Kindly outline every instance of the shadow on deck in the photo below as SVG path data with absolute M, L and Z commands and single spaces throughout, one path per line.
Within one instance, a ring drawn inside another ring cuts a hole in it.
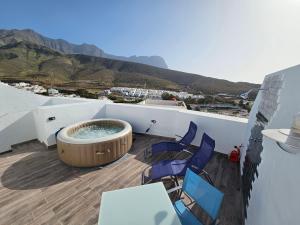
M 0 174 L 1 178 L 0 191 L 0 224 L 97 224 L 101 196 L 101 192 L 139 185 L 141 184 L 141 172 L 151 163 L 145 161 L 143 153 L 145 148 L 149 148 L 151 144 L 168 139 L 166 138 L 136 134 L 133 146 L 129 153 L 121 159 L 105 167 L 93 168 L 86 169 L 70 167 L 62 163 L 58 158 L 56 149 L 49 150 L 37 141 L 33 141 L 15 146 L 12 152 L 6 154 L 0 155 Z M 228 161 L 226 156 L 216 152 L 206 168 L 217 188 L 224 192 L 224 200 L 220 214 L 220 224 L 243 225 L 239 165 Z

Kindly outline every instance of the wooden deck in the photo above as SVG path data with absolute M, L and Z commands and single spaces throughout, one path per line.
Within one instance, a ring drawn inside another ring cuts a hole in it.
M 65 165 L 58 159 L 56 149 L 49 150 L 37 141 L 33 141 L 15 146 L 12 152 L 0 155 L 0 174 L 1 178 L 0 191 L 0 225 L 27 224 L 70 224 L 74 225 L 89 224 L 97 224 L 100 202 L 101 192 L 133 186 L 140 185 L 141 181 L 141 171 L 150 164 L 143 160 L 143 150 L 151 145 L 165 139 L 159 137 L 140 135 L 135 135 L 135 140 L 132 149 L 127 156 L 116 162 L 103 168 L 83 169 L 73 168 Z M 206 168 L 218 188 L 225 193 L 224 201 L 221 209 L 220 220 L 220 224 L 227 225 L 239 225 L 243 224 L 239 168 L 237 164 L 230 163 L 223 154 L 216 153 Z

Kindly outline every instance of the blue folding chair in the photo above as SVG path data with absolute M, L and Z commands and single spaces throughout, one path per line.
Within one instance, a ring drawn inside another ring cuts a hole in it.
M 162 160 L 153 164 L 145 169 L 142 174 L 142 184 L 143 184 L 155 181 L 160 181 L 164 177 L 170 177 L 174 180 L 177 185 L 178 181 L 177 177 L 185 176 L 186 171 L 188 168 L 194 171 L 194 172 L 203 174 L 208 181 L 212 184 L 213 183 L 208 174 L 205 170 L 203 170 L 205 166 L 213 156 L 215 145 L 215 141 L 205 133 L 204 133 L 202 137 L 201 143 L 197 150 L 193 154 L 190 158 L 181 160 Z M 145 172 L 149 170 L 150 172 L 148 177 Z
M 190 145 L 193 140 L 194 139 L 197 132 L 197 126 L 195 123 L 191 121 L 187 133 L 182 137 L 178 135 L 175 135 L 181 138 L 179 141 L 173 142 L 160 142 L 152 145 L 151 148 L 151 155 L 154 155 L 163 152 L 168 151 L 179 152 L 183 150 Z M 147 148 L 144 153 L 145 157 L 145 158 L 149 155 L 149 151 Z
M 181 190 L 180 195 L 184 193 L 193 201 L 187 205 L 180 199 L 175 202 L 174 207 L 181 221 L 182 225 L 203 225 L 203 223 L 199 221 L 196 217 L 188 207 L 190 205 L 194 203 L 201 207 L 209 216 L 212 220 L 212 224 L 216 224 L 218 220 L 219 211 L 221 206 L 224 194 L 214 187 L 207 182 L 191 170 L 188 168 L 182 185 L 169 190 L 168 193 L 171 193 L 178 190 Z

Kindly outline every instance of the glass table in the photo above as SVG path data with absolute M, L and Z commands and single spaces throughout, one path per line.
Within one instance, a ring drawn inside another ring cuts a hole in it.
M 98 224 L 101 225 L 181 225 L 180 221 L 175 211 L 164 186 L 161 182 L 157 183 L 145 185 L 105 192 L 102 195 Z

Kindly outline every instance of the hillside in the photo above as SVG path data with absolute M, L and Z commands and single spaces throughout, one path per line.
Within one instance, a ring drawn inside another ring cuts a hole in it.
M 239 94 L 253 88 L 259 87 L 259 85 L 248 83 L 236 83 L 224 80 L 218 79 L 166 69 L 159 68 L 142 64 L 85 55 L 73 54 L 66 55 L 43 46 L 27 42 L 13 43 L 0 47 L 0 79 L 34 80 L 49 83 L 51 79 L 57 84 L 66 85 L 72 82 L 77 82 L 93 84 L 95 88 L 101 86 L 105 87 L 118 86 L 135 86 L 142 87 L 146 84 L 148 88 L 182 90 L 186 90 L 192 92 L 217 93 L 224 92 L 234 94 Z
M 168 68 L 167 64 L 163 58 L 159 56 L 132 56 L 128 57 L 120 56 L 113 55 L 105 52 L 101 49 L 94 45 L 88 44 L 84 44 L 78 45 L 70 43 L 65 40 L 61 39 L 52 39 L 44 36 L 34 31 L 29 29 L 19 30 L 15 29 L 11 30 L 0 29 L 0 46 L 11 44 L 18 42 L 25 41 L 23 42 L 28 42 L 46 47 L 59 52 L 66 54 L 81 54 L 100 57 L 139 63 L 150 65 L 162 68 Z

